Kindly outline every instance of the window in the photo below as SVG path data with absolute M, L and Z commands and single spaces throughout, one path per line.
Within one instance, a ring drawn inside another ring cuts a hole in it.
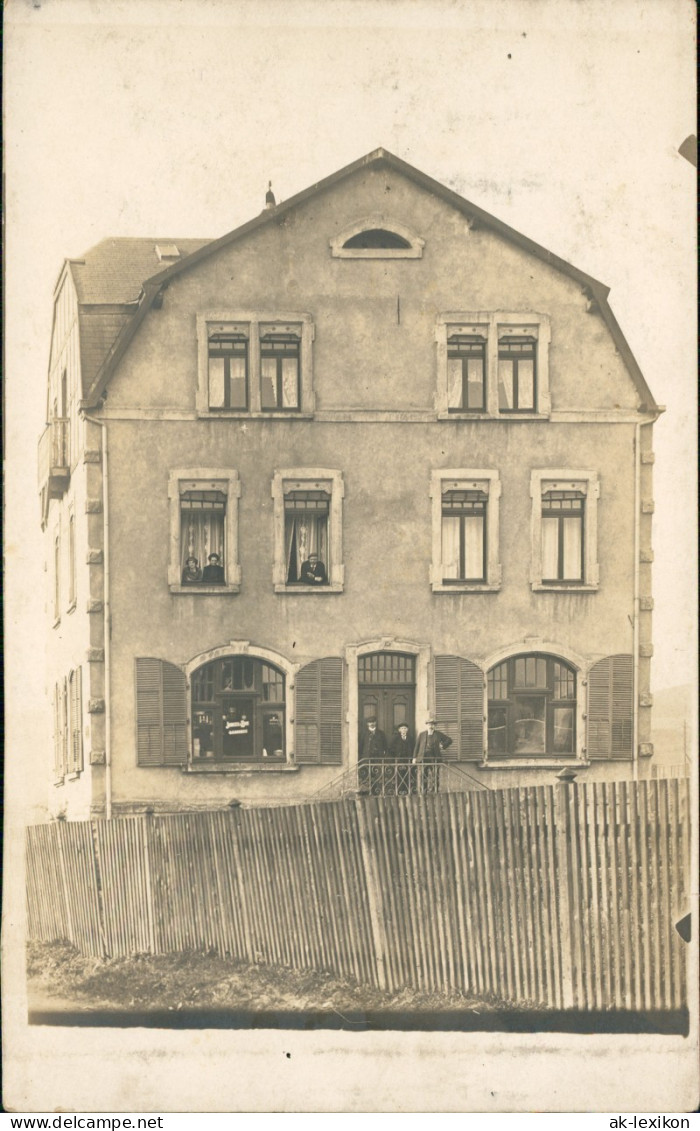
M 197 410 L 200 415 L 268 416 L 272 414 L 309 416 L 313 411 L 312 350 L 314 331 L 311 315 L 300 313 L 272 313 L 241 311 L 203 314 L 197 316 L 199 351 L 199 374 L 197 394 Z
M 486 340 L 483 336 L 475 335 L 451 334 L 448 339 L 448 408 L 449 412 L 468 411 L 484 411 L 486 407 L 485 398 L 485 376 Z
M 535 654 L 526 654 L 510 658 L 491 669 L 487 678 L 488 700 L 488 757 L 495 759 L 505 757 L 536 758 L 546 756 L 563 757 L 576 755 L 576 674 L 573 668 L 558 658 Z
M 343 589 L 342 538 L 342 508 L 343 486 L 341 472 L 325 469 L 290 469 L 277 473 L 273 479 L 272 494 L 274 500 L 275 548 L 273 579 L 276 592 L 319 593 L 339 592 Z
M 548 354 L 550 337 L 550 322 L 546 314 L 519 314 L 500 312 L 473 312 L 440 315 L 437 326 L 438 368 L 437 405 L 439 418 L 446 419 L 472 414 L 495 418 L 519 415 L 546 417 L 550 411 Z
M 235 763 L 277 763 L 286 761 L 285 742 L 285 674 L 276 666 L 250 655 L 233 655 L 213 660 L 196 670 L 191 677 L 192 731 L 192 764 L 204 761 Z
M 543 492 L 542 499 L 542 559 L 543 581 L 581 581 L 583 577 L 583 539 L 585 494 L 579 491 L 563 491 L 554 489 Z
M 261 355 L 261 406 L 264 411 L 298 411 L 300 404 L 300 357 L 301 335 L 300 330 L 296 332 L 278 333 L 272 328 L 261 327 L 260 351 Z
M 54 538 L 53 555 L 53 611 L 54 623 L 58 623 L 60 619 L 61 606 L 60 603 L 61 596 L 60 561 L 60 537 L 57 532 Z
M 453 469 L 433 472 L 431 486 L 433 505 L 433 560 L 431 570 L 432 589 L 436 592 L 465 591 L 487 591 L 500 588 L 501 570 L 499 559 L 499 513 L 500 483 L 497 471 L 480 469 Z
M 511 336 L 500 338 L 498 349 L 498 388 L 500 412 L 535 412 L 537 407 L 536 386 L 536 340 L 530 336 Z
M 349 226 L 329 241 L 332 258 L 363 259 L 421 258 L 424 245 L 424 241 L 404 225 L 382 214 L 375 214 Z
M 209 393 L 208 402 L 210 410 L 215 411 L 226 409 L 246 410 L 248 406 L 248 348 L 247 327 L 229 326 L 208 326 L 208 385 Z
M 600 491 L 597 477 L 594 471 L 557 469 L 553 470 L 536 470 L 531 473 L 532 519 L 532 588 L 536 590 L 564 588 L 597 589 L 599 570 L 597 559 L 597 502 Z
M 69 605 L 69 609 L 74 608 L 76 603 L 76 559 L 75 536 L 75 517 L 72 512 L 69 517 L 69 592 L 68 597 Z
M 171 593 L 236 593 L 240 586 L 240 569 L 237 558 L 238 501 L 240 490 L 237 472 L 230 469 L 200 469 L 183 469 L 172 473 L 169 480 L 170 524 L 171 528 L 169 574 L 168 579 Z

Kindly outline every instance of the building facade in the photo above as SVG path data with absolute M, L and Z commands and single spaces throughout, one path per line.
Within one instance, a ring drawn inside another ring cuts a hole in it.
M 50 809 L 70 816 L 293 802 L 313 796 L 356 768 L 366 718 L 374 715 L 389 740 L 404 721 L 414 737 L 430 714 L 452 741 L 445 758 L 487 787 L 548 782 L 565 766 L 586 778 L 650 776 L 652 425 L 660 412 L 607 304 L 607 288 L 384 150 L 378 150 L 217 240 L 105 240 L 79 261 L 67 261 L 57 284 L 45 431 L 38 452 L 49 610 L 47 681 L 54 717 L 54 764 Z

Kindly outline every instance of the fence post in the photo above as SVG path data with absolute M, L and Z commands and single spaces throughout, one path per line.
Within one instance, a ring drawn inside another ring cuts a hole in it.
M 360 798 L 356 798 L 355 805 L 357 816 L 363 866 L 366 880 L 366 887 L 378 985 L 380 989 L 387 989 L 386 952 L 386 942 L 383 929 L 384 913 L 382 894 L 378 874 L 370 840 L 365 809 L 366 802 Z
M 150 954 L 157 954 L 155 935 L 155 922 L 151 864 L 150 838 L 151 830 L 151 814 L 147 811 L 140 820 L 143 843 L 144 875 L 146 895 L 146 908 Z
M 555 823 L 557 854 L 557 866 L 556 879 L 559 897 L 560 954 L 562 981 L 562 1005 L 565 1009 L 574 1007 L 574 980 L 573 976 L 574 956 L 573 951 L 574 943 L 572 927 L 572 861 L 570 827 L 568 810 L 570 794 L 573 785 L 564 781 L 554 787 L 555 803 Z

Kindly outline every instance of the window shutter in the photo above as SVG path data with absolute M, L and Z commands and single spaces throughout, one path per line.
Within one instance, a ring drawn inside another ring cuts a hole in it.
M 295 683 L 296 689 L 295 723 L 296 727 L 295 749 L 296 763 L 301 764 L 340 764 L 342 759 L 343 664 L 341 658 L 327 657 L 308 664 L 298 672 Z
M 62 781 L 64 774 L 61 755 L 62 747 L 61 716 L 61 693 L 59 685 L 55 683 L 53 697 L 54 731 L 54 775 L 56 781 Z
M 70 685 L 71 689 L 70 714 L 70 768 L 72 772 L 82 772 L 83 768 L 82 699 L 82 670 L 79 666 L 71 675 Z
M 588 731 L 587 752 L 590 759 L 609 758 L 630 759 L 633 755 L 632 745 L 633 729 L 633 656 L 625 654 L 602 658 L 591 668 L 588 678 Z
M 175 665 L 153 658 L 136 658 L 136 669 L 137 761 L 140 766 L 183 765 L 186 761 L 186 721 L 187 715 L 185 674 Z
M 461 657 L 438 654 L 435 658 L 435 700 L 438 728 L 452 739 L 452 744 L 444 753 L 445 760 L 463 761 L 468 760 L 481 760 L 483 756 L 483 713 L 484 677 L 477 665 Z

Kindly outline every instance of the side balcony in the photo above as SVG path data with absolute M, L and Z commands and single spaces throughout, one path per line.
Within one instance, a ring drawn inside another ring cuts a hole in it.
M 68 418 L 55 418 L 46 427 L 40 438 L 38 448 L 38 481 L 39 491 L 47 499 L 60 498 L 67 488 L 70 478 L 70 435 Z

